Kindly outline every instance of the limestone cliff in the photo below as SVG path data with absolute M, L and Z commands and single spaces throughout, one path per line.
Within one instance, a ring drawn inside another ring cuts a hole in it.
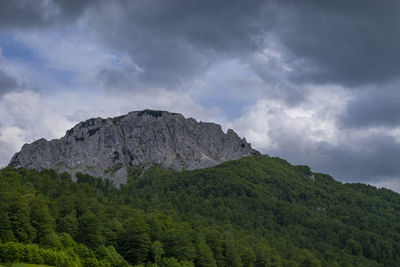
M 67 132 L 65 136 L 59 139 L 48 141 L 44 139 L 40 139 L 30 144 L 25 144 L 20 152 L 16 153 L 10 162 L 11 166 L 38 169 L 54 169 L 60 172 L 67 171 L 74 175 L 77 172 L 87 173 L 94 176 L 100 176 L 111 179 L 117 184 L 126 183 L 127 171 L 128 166 L 140 166 L 146 168 L 153 165 L 180 170 L 184 168 L 190 170 L 212 166 L 229 160 L 238 159 L 242 157 L 258 154 L 245 139 L 241 139 L 233 130 L 229 130 L 225 134 L 219 124 L 199 122 L 191 118 L 186 119 L 180 114 L 163 111 L 145 110 L 132 112 L 123 116 L 105 119 L 99 118 L 94 118 L 78 124 Z

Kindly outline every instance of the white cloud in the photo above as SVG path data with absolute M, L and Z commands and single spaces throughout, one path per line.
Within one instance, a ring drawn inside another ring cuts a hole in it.
M 388 128 L 387 133 L 395 138 L 396 142 L 399 143 L 400 143 L 400 127 L 395 127 L 397 128 L 389 129 Z
M 33 141 L 40 138 L 51 139 L 62 136 L 66 129 L 74 124 L 56 111 L 58 110 L 37 92 L 27 91 L 20 92 L 15 92 L 4 95 L 0 102 L 0 115 L 1 119 L 0 132 L 0 141 L 1 145 L 0 154 L 0 165 L 3 166 L 8 163 L 12 155 L 19 150 L 24 143 Z
M 1 101 L 2 107 L 1 111 L 2 123 L 5 126 L 9 125 L 18 127 L 19 128 L 26 132 L 25 135 L 27 140 L 32 140 L 38 138 L 39 136 L 47 138 L 53 138 L 59 136 L 64 132 L 66 128 L 71 126 L 72 122 L 65 119 L 57 110 L 57 108 L 47 101 L 43 96 L 36 92 L 28 91 L 20 91 L 22 92 L 17 92 L 6 94 Z
M 10 160 L 12 155 L 19 150 L 24 143 L 24 133 L 20 128 L 11 126 L 1 127 L 0 125 L 0 167 L 4 166 L 8 164 Z
M 338 87 L 322 88 L 318 88 L 310 86 L 307 99 L 299 104 L 294 105 L 278 99 L 261 99 L 253 106 L 241 117 L 234 121 L 231 125 L 250 140 L 255 147 L 266 152 L 278 150 L 280 146 L 286 142 L 297 142 L 298 149 L 307 149 L 303 147 L 313 143 L 322 142 L 326 142 L 334 145 L 338 143 L 340 138 L 340 133 L 335 124 L 335 119 L 340 113 L 344 111 L 346 103 L 350 98 L 346 95 L 345 91 Z

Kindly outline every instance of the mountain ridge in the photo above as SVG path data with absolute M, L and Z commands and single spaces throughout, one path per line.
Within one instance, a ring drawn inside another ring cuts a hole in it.
M 132 111 L 125 115 L 106 119 L 100 118 L 92 118 L 79 123 L 66 132 L 65 136 L 48 141 L 43 138 L 37 140 L 30 144 L 25 144 L 20 151 L 14 155 L 10 162 L 10 166 L 37 169 L 54 169 L 60 172 L 66 171 L 74 175 L 79 172 L 111 179 L 115 184 L 126 183 L 127 171 L 128 166 L 140 166 L 146 168 L 154 165 L 177 170 L 187 169 L 191 170 L 213 166 L 231 160 L 253 155 L 261 154 L 252 148 L 245 138 L 241 139 L 231 128 L 225 133 L 220 125 L 208 122 L 199 122 L 192 118 L 185 118 L 182 114 L 149 109 L 140 111 Z

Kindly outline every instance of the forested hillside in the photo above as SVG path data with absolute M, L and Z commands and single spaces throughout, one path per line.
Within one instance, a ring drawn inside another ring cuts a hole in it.
M 400 266 L 400 195 L 389 190 L 361 184 L 341 184 L 325 174 L 312 173 L 307 166 L 293 166 L 284 160 L 265 156 L 254 156 L 224 163 L 211 168 L 192 171 L 177 171 L 153 168 L 145 172 L 137 168 L 130 169 L 128 184 L 115 188 L 106 180 L 81 174 L 77 175 L 78 181 L 74 183 L 68 173 L 57 174 L 54 170 L 39 171 L 8 167 L 0 170 L 0 262 L 15 262 L 42 263 L 58 266 L 238 266 Z

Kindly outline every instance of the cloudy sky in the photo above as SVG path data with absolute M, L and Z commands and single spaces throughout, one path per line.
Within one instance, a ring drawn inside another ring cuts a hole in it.
M 400 2 L 396 0 L 373 1 L 319 0 L 251 0 L 111 0 L 3 0 L 0 7 L 0 166 L 7 165 L 11 157 L 23 144 L 42 137 L 47 139 L 58 138 L 78 122 L 93 117 L 110 117 L 145 108 L 169 110 L 204 121 L 212 121 L 222 124 L 224 129 L 232 128 L 247 139 L 257 149 L 272 156 L 279 156 L 295 164 L 307 164 L 315 171 L 325 172 L 344 182 L 364 182 L 400 191 L 400 15 Z

